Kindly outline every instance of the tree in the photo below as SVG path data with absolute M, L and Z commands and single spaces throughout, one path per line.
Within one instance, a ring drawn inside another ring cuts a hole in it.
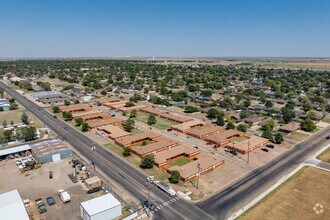
M 0 96 L 3 97 L 4 93 L 4 89 L 0 88 Z
M 316 126 L 313 120 L 309 118 L 307 118 L 301 122 L 301 126 L 302 130 L 304 130 L 310 132 L 316 129 Z
M 54 114 L 55 113 L 59 113 L 60 111 L 59 107 L 57 106 L 55 106 L 52 108 Z
M 134 102 L 130 101 L 128 101 L 127 103 L 126 101 L 125 107 L 131 107 L 135 106 Z
M 135 109 L 134 108 L 131 112 L 129 117 L 131 118 L 135 118 L 137 115 L 137 110 Z
M 25 139 L 25 141 L 29 141 L 35 139 L 36 135 L 36 131 L 37 132 L 35 127 L 27 127 Z
M 269 108 L 273 107 L 273 102 L 269 100 L 267 100 L 265 104 L 266 107 Z
M 244 100 L 243 102 L 243 106 L 246 108 L 250 106 L 251 105 L 251 101 L 249 100 Z
M 181 178 L 181 176 L 179 172 L 175 170 L 171 170 L 173 171 L 170 171 L 170 175 L 171 175 L 169 178 L 170 183 L 171 183 L 175 184 L 179 182 Z
M 312 103 L 308 102 L 305 101 L 302 105 L 302 109 L 306 112 L 307 112 L 313 109 L 311 104 Z
M 145 139 L 142 143 L 142 146 L 146 146 L 147 145 L 147 141 Z
M 0 107 L 0 112 L 5 110 L 3 108 L 1 105 Z
M 148 118 L 147 124 L 149 125 L 156 124 L 157 120 L 156 122 L 156 118 L 154 114 L 150 114 Z
M 123 154 L 124 157 L 127 157 L 131 155 L 131 149 L 127 147 L 125 147 L 122 154 Z
M 231 129 L 235 129 L 235 126 L 233 122 L 229 122 L 226 127 L 227 130 Z
M 277 132 L 274 136 L 274 142 L 277 144 L 281 144 L 284 140 L 284 138 L 282 134 L 278 133 Z
M 201 90 L 200 94 L 203 96 L 209 97 L 212 96 L 212 90 Z
M 197 112 L 200 110 L 196 107 L 192 106 L 186 106 L 184 112 L 186 113 L 190 113 Z
M 104 90 L 102 90 L 101 93 L 103 96 L 107 95 L 107 92 Z
M 14 121 L 12 119 L 10 122 L 10 125 L 14 125 Z
M 222 115 L 218 115 L 217 118 L 216 124 L 220 126 L 224 126 L 225 125 L 224 116 Z
M 240 112 L 240 117 L 241 119 L 248 118 L 252 113 L 248 111 L 244 110 Z
M 70 105 L 70 101 L 69 100 L 65 100 L 64 103 L 65 106 L 69 106 Z
M 295 114 L 293 110 L 289 108 L 285 107 L 284 106 L 281 110 L 283 119 L 286 124 L 288 123 L 294 118 Z
M 7 127 L 7 123 L 5 119 L 3 122 L 3 127 L 6 128 Z
M 275 126 L 275 123 L 273 119 L 268 119 L 270 120 L 266 120 L 264 123 L 265 129 L 273 130 Z
M 124 124 L 124 130 L 128 132 L 131 132 L 134 127 L 135 123 L 135 121 L 133 119 L 129 118 L 129 120 L 128 118 Z
M 21 119 L 22 123 L 26 124 L 27 126 L 29 124 L 29 120 L 28 116 L 24 111 L 21 116 Z
M 75 122 L 76 126 L 81 126 L 83 123 L 83 118 L 79 117 L 75 119 Z
M 207 117 L 210 118 L 217 118 L 218 114 L 219 114 L 219 110 L 215 108 L 210 108 L 207 113 Z
M 148 156 L 144 156 L 141 160 L 140 168 L 141 167 L 143 169 L 151 169 L 153 167 L 154 163 L 154 156 L 152 155 L 146 155 Z
M 268 139 L 272 141 L 273 140 L 273 136 L 272 132 L 268 127 L 263 133 L 262 135 L 263 137 Z
M 77 98 L 74 103 L 77 104 L 81 103 L 80 102 Z
M 88 123 L 86 123 L 86 122 L 81 125 L 81 130 L 84 132 L 88 131 L 89 128 Z
M 14 110 L 18 109 L 18 104 L 16 103 L 11 103 L 10 106 L 10 110 Z
M 6 141 L 6 142 L 10 142 L 11 141 L 13 137 L 13 133 L 12 130 L 5 130 L 3 133 L 4 137 Z
M 65 120 L 65 121 L 69 121 L 72 120 L 72 116 L 73 118 L 72 113 L 68 112 L 62 112 L 62 115 Z
M 10 98 L 9 101 L 10 103 L 14 103 L 15 101 L 15 99 L 14 98 Z
M 248 127 L 246 124 L 240 124 L 237 126 L 237 130 L 242 132 L 246 132 Z

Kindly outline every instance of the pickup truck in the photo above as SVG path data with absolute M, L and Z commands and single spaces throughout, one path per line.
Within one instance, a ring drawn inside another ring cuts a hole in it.
M 68 192 L 63 190 L 63 189 L 59 190 L 58 189 L 59 196 L 63 203 L 66 203 L 71 201 L 71 198 Z
M 36 205 L 40 213 L 43 213 L 47 211 L 46 207 L 44 203 L 41 198 L 39 198 L 35 200 Z

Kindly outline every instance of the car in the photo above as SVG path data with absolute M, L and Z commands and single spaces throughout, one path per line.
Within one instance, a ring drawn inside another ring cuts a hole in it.
M 143 206 L 147 208 L 148 206 L 149 208 L 149 201 L 147 200 L 143 202 Z
M 48 205 L 50 206 L 56 204 L 56 203 L 53 197 L 47 197 L 46 200 Z
M 188 139 L 193 137 L 191 136 L 187 136 Z
M 195 149 L 199 149 L 199 147 L 198 146 L 194 146 Z
M 266 148 L 261 148 L 261 150 L 265 152 L 269 152 L 270 151 Z
M 274 145 L 270 144 L 267 144 L 266 147 L 272 149 L 274 149 Z
M 155 204 L 151 203 L 150 203 L 148 208 L 152 211 L 154 211 L 157 207 Z
M 64 127 L 65 130 L 68 130 L 68 127 Z
M 56 120 L 57 116 L 56 115 L 53 116 Z
M 229 153 L 234 154 L 232 155 L 237 156 L 238 155 L 237 151 L 233 150 L 230 150 Z
M 330 136 L 327 136 L 326 139 L 330 139 Z
M 53 177 L 53 172 L 51 171 L 49 171 L 49 179 L 52 179 Z

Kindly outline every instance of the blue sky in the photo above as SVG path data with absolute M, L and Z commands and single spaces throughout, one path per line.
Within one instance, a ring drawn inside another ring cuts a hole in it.
M 128 56 L 251 56 L 287 57 L 330 57 L 330 0 L 324 0 L 168 0 L 88 0 L 0 0 L 0 57 L 35 57 Z

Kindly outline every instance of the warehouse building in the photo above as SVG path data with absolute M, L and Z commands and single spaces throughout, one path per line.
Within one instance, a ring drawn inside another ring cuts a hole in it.
M 120 202 L 112 195 L 111 194 L 107 194 L 102 196 L 101 196 L 94 199 L 83 202 L 80 204 L 80 208 L 81 216 L 83 220 L 105 220 L 103 219 L 109 220 L 117 218 L 122 215 L 122 206 Z
M 12 220 L 28 220 L 30 219 L 24 205 L 21 197 L 17 189 L 10 191 L 0 194 L 0 215 L 1 219 Z
M 65 158 L 69 157 L 72 155 L 72 151 L 62 140 L 56 139 L 54 140 L 49 140 L 37 143 L 31 144 L 30 145 L 32 152 L 32 154 L 35 158 L 38 163 L 46 163 L 58 161 Z

